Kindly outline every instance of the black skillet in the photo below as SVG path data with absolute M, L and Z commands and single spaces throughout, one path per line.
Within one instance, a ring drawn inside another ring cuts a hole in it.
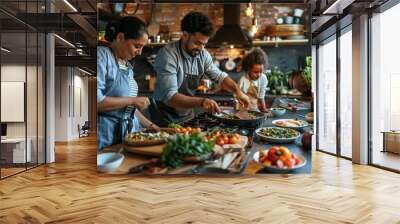
M 244 128 L 249 127 L 253 128 L 257 128 L 260 127 L 265 119 L 265 114 L 261 112 L 255 111 L 250 111 L 248 112 L 256 116 L 256 118 L 252 119 L 237 119 L 239 118 L 233 119 L 229 119 L 224 117 L 224 114 L 235 114 L 237 111 L 233 109 L 225 109 L 224 108 L 223 113 L 214 113 L 213 116 L 217 119 L 228 125 L 236 126 Z

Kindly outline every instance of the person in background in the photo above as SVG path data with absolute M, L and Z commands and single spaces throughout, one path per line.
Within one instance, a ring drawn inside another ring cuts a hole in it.
M 245 55 L 242 61 L 242 67 L 246 74 L 239 79 L 239 85 L 241 90 L 248 95 L 250 99 L 249 110 L 266 112 L 267 111 L 264 99 L 268 82 L 266 75 L 265 76 L 264 71 L 268 66 L 268 58 L 265 52 L 260 48 L 253 48 L 249 53 Z
M 201 108 L 208 112 L 220 112 L 220 107 L 215 101 L 209 98 L 199 97 L 195 96 L 195 92 L 200 83 L 201 79 L 207 77 L 220 86 L 222 90 L 226 90 L 234 93 L 236 98 L 240 102 L 247 108 L 248 102 L 248 97 L 242 92 L 237 84 L 226 73 L 219 70 L 214 64 L 211 56 L 205 47 L 209 39 L 213 34 L 214 30 L 211 22 L 207 16 L 198 12 L 189 12 L 183 19 L 181 23 L 181 29 L 183 34 L 180 40 L 169 44 L 160 50 L 156 58 L 155 65 L 155 69 L 157 76 L 152 103 L 149 109 L 149 113 L 153 121 L 160 126 L 166 126 L 170 123 L 179 123 L 184 122 L 192 118 L 194 114 L 194 108 Z
M 98 124 L 97 137 L 98 151 L 115 144 L 122 143 L 123 138 L 130 132 L 137 131 L 142 127 L 153 128 L 157 129 L 158 127 L 148 120 L 139 110 L 143 110 L 148 107 L 150 100 L 146 97 L 138 97 L 138 86 L 134 78 L 133 67 L 129 61 L 142 53 L 143 46 L 148 42 L 148 36 L 144 22 L 136 17 L 125 17 L 114 23 L 109 23 L 106 28 L 106 32 L 105 39 L 111 43 L 109 47 L 99 46 L 97 50 L 97 96 Z

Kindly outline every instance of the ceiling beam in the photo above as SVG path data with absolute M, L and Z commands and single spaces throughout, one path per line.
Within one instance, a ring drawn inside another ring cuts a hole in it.
M 87 56 L 55 56 L 55 65 L 58 66 L 71 66 L 82 67 L 86 67 L 93 71 L 96 71 L 97 69 L 97 60 L 95 57 Z

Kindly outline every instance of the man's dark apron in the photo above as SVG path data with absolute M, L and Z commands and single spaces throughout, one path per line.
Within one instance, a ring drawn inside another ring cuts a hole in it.
M 167 105 L 163 102 L 151 99 L 151 103 L 149 107 L 149 111 L 151 118 L 152 122 L 156 123 L 159 127 L 165 127 L 172 123 L 182 123 L 191 119 L 194 117 L 194 109 L 176 109 L 171 107 Z M 188 70 L 183 62 L 183 68 L 184 76 L 183 81 L 181 85 L 178 90 L 178 93 L 188 96 L 194 96 L 195 92 L 197 88 L 200 84 L 200 80 L 204 77 L 204 67 L 200 65 L 200 61 L 196 57 L 196 62 L 192 65 L 198 67 L 198 74 L 191 74 L 187 73 Z M 186 60 L 182 50 L 181 43 L 179 43 L 180 56 L 182 60 Z

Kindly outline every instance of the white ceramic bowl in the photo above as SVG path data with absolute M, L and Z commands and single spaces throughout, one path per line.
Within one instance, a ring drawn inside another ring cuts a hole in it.
M 97 159 L 97 167 L 98 171 L 103 172 L 111 172 L 116 170 L 122 163 L 124 159 L 124 155 L 120 153 L 119 153 L 107 152 L 109 153 L 104 153 L 98 154 Z
M 265 167 L 264 168 L 264 169 L 266 172 L 275 173 L 288 173 L 288 172 L 297 170 L 305 166 L 307 162 L 305 158 L 302 155 L 296 154 L 301 160 L 303 162 L 291 168 L 280 168 L 276 166 L 265 166 L 259 161 L 259 151 L 256 151 L 253 156 L 253 160 L 257 162 L 259 164 Z M 268 153 L 269 150 L 266 150 L 263 152 Z
M 295 17 L 302 17 L 304 12 L 304 10 L 302 9 L 294 9 L 294 13 L 293 13 Z
M 264 135 L 260 133 L 261 130 L 265 128 L 276 129 L 284 129 L 280 127 L 263 127 L 255 130 L 256 135 L 268 142 L 273 143 L 288 143 L 296 141 L 301 135 L 298 131 L 294 130 L 296 134 L 296 136 L 291 138 L 275 138 L 267 136 Z
M 306 121 L 302 120 L 300 121 L 304 124 L 301 126 L 281 126 L 276 123 L 280 122 L 284 122 L 289 120 L 293 120 L 291 119 L 280 119 L 278 120 L 274 120 L 273 119 L 272 124 L 278 127 L 285 128 L 291 128 L 297 130 L 299 130 L 309 126 L 309 123 Z

